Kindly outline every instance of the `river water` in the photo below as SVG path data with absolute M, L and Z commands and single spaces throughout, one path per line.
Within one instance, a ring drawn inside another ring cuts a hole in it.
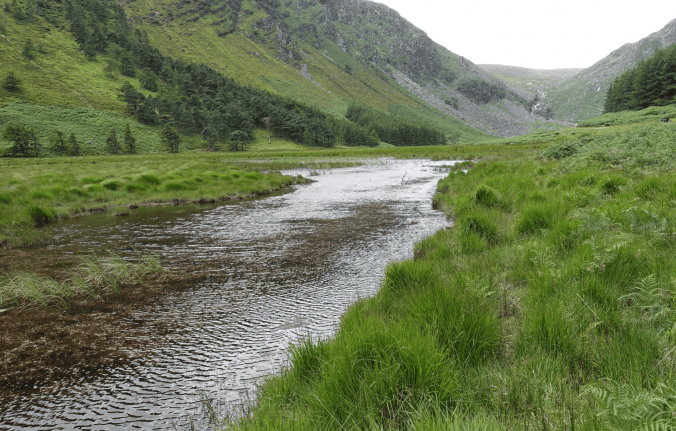
M 134 312 L 134 319 L 171 321 L 171 331 L 161 342 L 147 343 L 136 356 L 147 360 L 142 363 L 120 364 L 87 377 L 40 385 L 39 389 L 0 394 L 0 429 L 80 429 L 101 430 L 185 428 L 189 416 L 204 418 L 199 393 L 214 400 L 218 408 L 235 408 L 254 399 L 256 382 L 286 366 L 287 346 L 301 337 L 328 337 L 335 331 L 342 313 L 356 300 L 373 295 L 379 287 L 387 263 L 411 257 L 414 244 L 447 224 L 444 214 L 432 209 L 431 200 L 438 180 L 448 174 L 443 162 L 387 160 L 361 167 L 333 169 L 312 177 L 317 182 L 296 187 L 291 193 L 227 205 L 142 208 L 122 220 L 104 216 L 92 216 L 58 223 L 56 239 L 47 247 L 23 254 L 23 264 L 35 267 L 50 261 L 50 256 L 98 254 L 108 250 L 124 256 L 133 256 L 133 248 L 156 251 L 171 271 L 188 273 L 194 278 L 179 289 L 169 289 L 149 306 Z M 288 171 L 292 174 L 308 175 L 308 171 Z

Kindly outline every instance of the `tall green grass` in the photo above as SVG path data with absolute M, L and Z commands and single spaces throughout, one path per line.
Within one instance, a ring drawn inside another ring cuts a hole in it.
M 156 255 L 139 253 L 137 257 L 138 263 L 131 263 L 120 257 L 112 254 L 103 258 L 94 258 L 82 257 L 79 264 L 65 274 L 60 281 L 28 272 L 21 272 L 0 277 L 0 306 L 5 307 L 15 306 L 24 307 L 34 305 L 68 307 L 70 301 L 77 298 L 84 299 L 100 299 L 104 296 L 120 292 L 123 285 L 142 284 L 144 277 L 151 275 L 159 275 L 165 272 L 159 259 Z
M 674 412 L 676 317 L 676 265 L 673 257 L 676 246 L 676 168 L 671 155 L 676 149 L 669 126 L 660 123 L 576 138 L 575 152 L 562 157 L 550 157 L 556 148 L 516 160 L 482 161 L 466 173 L 458 170 L 439 183 L 435 203 L 457 221 L 454 229 L 440 231 L 416 244 L 414 260 L 393 263 L 387 268 L 382 287 L 375 296 L 355 303 L 343 317 L 334 339 L 305 341 L 291 349 L 291 367 L 266 381 L 249 416 L 230 420 L 229 428 L 246 430 L 279 429 L 440 429 L 632 430 L 676 428 Z M 635 163 L 620 156 L 638 153 L 649 146 L 654 149 L 654 163 Z M 589 157 L 607 151 L 608 157 Z

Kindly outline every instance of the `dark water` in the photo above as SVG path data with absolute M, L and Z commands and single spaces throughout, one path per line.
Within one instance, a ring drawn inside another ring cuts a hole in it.
M 185 427 L 188 415 L 201 415 L 198 393 L 215 399 L 218 406 L 235 407 L 252 399 L 256 382 L 284 366 L 288 344 L 306 336 L 329 336 L 334 332 L 340 316 L 356 299 L 373 295 L 378 289 L 387 262 L 411 257 L 414 243 L 446 225 L 444 214 L 433 210 L 430 202 L 438 181 L 447 171 L 434 167 L 447 164 L 424 161 L 388 161 L 383 164 L 332 170 L 313 177 L 318 182 L 298 187 L 291 193 L 259 200 L 199 209 L 195 207 L 142 208 L 127 218 L 114 220 L 106 216 L 95 216 L 60 223 L 58 239 L 44 251 L 23 253 L 22 262 L 31 268 L 56 260 L 49 257 L 110 251 L 123 255 L 132 255 L 131 247 L 156 251 L 167 267 L 193 275 L 195 279 L 182 288 L 169 291 L 147 308 L 135 312 L 136 319 L 172 321 L 172 332 L 162 343 L 150 343 L 137 355 L 151 361 L 142 365 L 130 363 L 106 370 L 90 377 L 9 396 L 0 392 L 0 429 L 164 429 Z

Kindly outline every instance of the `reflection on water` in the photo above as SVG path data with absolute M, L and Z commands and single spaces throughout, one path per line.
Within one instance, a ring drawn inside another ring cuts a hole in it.
M 446 225 L 444 215 L 431 209 L 431 198 L 444 170 L 433 167 L 450 162 L 395 161 L 386 165 L 337 169 L 315 177 L 316 183 L 298 187 L 291 193 L 249 202 L 198 209 L 193 207 L 144 208 L 122 221 L 99 215 L 58 224 L 59 237 L 48 248 L 37 251 L 21 250 L 8 252 L 2 257 L 33 269 L 48 262 L 54 265 L 69 256 L 110 251 L 131 257 L 136 249 L 157 251 L 168 268 L 189 273 L 194 279 L 181 289 L 168 291 L 150 306 L 133 313 L 139 321 L 172 320 L 172 329 L 162 342 L 146 345 L 140 355 L 150 361 L 125 364 L 102 371 L 93 377 L 64 382 L 35 391 L 0 396 L 0 429 L 167 429 L 185 423 L 185 418 L 199 409 L 198 392 L 217 399 L 232 407 L 252 398 L 255 381 L 284 367 L 286 347 L 300 336 L 331 336 L 341 315 L 354 300 L 376 293 L 387 262 L 410 257 L 414 242 Z

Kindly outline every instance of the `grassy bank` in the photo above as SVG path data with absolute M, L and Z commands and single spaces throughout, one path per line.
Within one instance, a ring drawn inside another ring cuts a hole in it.
M 0 244 L 16 246 L 34 243 L 44 238 L 49 233 L 36 228 L 57 219 L 109 211 L 111 215 L 128 213 L 130 206 L 164 202 L 207 201 L 257 195 L 277 190 L 299 180 L 272 171 L 297 168 L 319 170 L 367 163 L 366 160 L 385 157 L 408 158 L 456 159 L 490 158 L 506 153 L 515 154 L 532 150 L 533 145 L 522 145 L 512 149 L 502 145 L 492 146 L 353 148 L 316 149 L 276 140 L 270 145 L 260 136 L 259 142 L 248 151 L 211 153 L 186 151 L 178 154 L 153 154 L 102 156 L 21 158 L 0 158 Z
M 673 256 L 676 245 L 676 175 L 674 126 L 655 123 L 603 131 L 585 130 L 552 138 L 553 145 L 529 157 L 481 162 L 466 174 L 458 170 L 439 183 L 435 203 L 455 220 L 455 229 L 440 231 L 416 245 L 414 260 L 390 264 L 378 295 L 358 302 L 346 312 L 334 339 L 305 341 L 291 350 L 292 367 L 266 381 L 250 414 L 230 425 L 238 429 L 392 429 L 435 430 L 480 429 L 596 430 L 673 429 L 676 425 L 676 377 L 674 373 L 676 329 L 676 267 Z M 532 136 L 521 141 L 541 142 L 541 137 Z
M 227 199 L 264 193 L 279 189 L 296 181 L 293 177 L 274 173 L 260 173 L 228 163 L 224 163 L 218 158 L 186 153 L 179 155 L 151 155 L 94 157 L 77 157 L 30 159 L 0 159 L 0 241 L 14 245 L 24 244 L 39 234 L 34 227 L 46 224 L 56 219 L 111 210 L 111 214 L 120 214 L 130 211 L 129 206 L 159 202 Z

